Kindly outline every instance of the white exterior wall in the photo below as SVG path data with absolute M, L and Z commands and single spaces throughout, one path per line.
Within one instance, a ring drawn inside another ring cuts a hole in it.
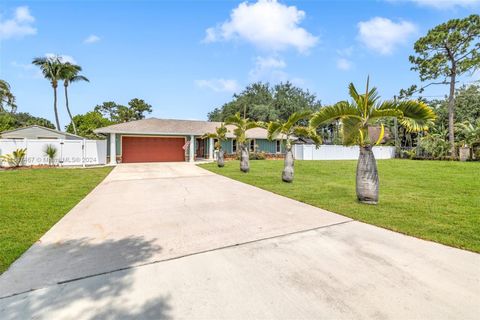
M 106 164 L 106 157 L 107 149 L 106 140 L 74 140 L 52 139 L 36 139 L 32 140 L 26 139 L 0 139 L 0 155 L 10 154 L 17 149 L 26 148 L 27 155 L 23 164 L 28 166 L 35 165 L 49 164 L 49 160 L 44 151 L 47 145 L 52 145 L 57 148 L 57 155 L 53 163 L 57 165 L 68 166 L 101 165 Z M 4 160 L 0 165 L 9 166 Z
M 313 145 L 305 144 L 296 144 L 292 149 L 295 159 L 300 160 L 357 160 L 359 156 L 359 146 L 326 145 L 322 145 L 317 148 Z M 376 159 L 390 159 L 395 158 L 395 147 L 391 146 L 377 146 L 373 148 L 373 152 Z

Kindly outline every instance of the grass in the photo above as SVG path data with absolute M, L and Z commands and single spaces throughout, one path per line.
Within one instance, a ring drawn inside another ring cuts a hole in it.
M 361 204 L 356 201 L 355 186 L 356 161 L 295 161 L 295 181 L 290 184 L 281 182 L 281 172 L 283 168 L 283 161 L 251 161 L 251 171 L 247 174 L 240 173 L 238 161 L 227 162 L 225 168 L 219 168 L 213 163 L 200 165 L 204 168 L 216 173 L 331 211 L 368 223 L 417 237 L 480 253 L 480 163 L 466 162 L 391 160 L 378 161 L 380 185 L 380 203 L 376 206 Z
M 70 169 L 57 168 L 39 169 L 13 170 L 0 172 L 0 274 L 6 270 L 9 266 L 13 262 L 82 199 L 98 184 L 102 181 L 112 169 L 104 166 L 104 168 Z

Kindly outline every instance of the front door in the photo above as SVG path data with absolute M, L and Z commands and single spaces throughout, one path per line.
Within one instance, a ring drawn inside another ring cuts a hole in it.
M 205 156 L 205 139 L 197 138 L 196 141 L 196 158 L 204 158 Z

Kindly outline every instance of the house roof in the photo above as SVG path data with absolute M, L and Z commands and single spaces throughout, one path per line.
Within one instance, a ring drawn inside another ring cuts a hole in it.
M 138 134 L 161 135 L 193 135 L 198 136 L 215 132 L 215 129 L 221 125 L 221 122 L 214 122 L 194 120 L 164 119 L 151 118 L 116 124 L 94 130 L 95 133 L 108 134 L 108 133 L 127 134 Z M 267 130 L 263 128 L 254 128 L 247 131 L 247 138 L 254 139 L 267 139 Z M 234 127 L 230 125 L 227 125 L 228 130 L 227 137 L 232 139 L 234 136 L 233 131 Z
M 83 139 L 85 138 L 78 135 L 77 135 L 53 129 L 38 125 L 31 125 L 27 126 L 10 130 L 5 130 L 7 131 L 0 132 L 0 136 L 6 134 L 17 132 L 19 132 L 27 129 L 36 128 L 47 131 L 63 135 L 78 138 Z

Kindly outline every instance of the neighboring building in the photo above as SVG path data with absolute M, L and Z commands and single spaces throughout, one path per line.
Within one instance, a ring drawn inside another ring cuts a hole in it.
M 214 139 L 203 138 L 204 133 L 213 133 L 222 123 L 217 122 L 149 118 L 135 121 L 117 124 L 94 130 L 95 133 L 106 135 L 108 140 L 107 145 L 107 154 L 110 158 L 110 163 L 123 162 L 123 163 L 136 162 L 193 161 L 197 159 L 212 159 L 214 152 Z M 268 141 L 267 136 L 267 130 L 262 128 L 255 128 L 247 131 L 247 137 L 250 141 L 251 151 L 264 152 L 274 154 L 283 152 L 283 147 L 280 140 Z M 229 130 L 226 141 L 222 142 L 222 147 L 226 154 L 233 154 L 237 152 L 237 144 L 233 132 L 233 126 L 226 126 Z M 114 153 L 116 157 L 109 156 Z
M 3 139 L 52 139 L 75 140 L 83 140 L 84 138 L 80 136 L 72 134 L 41 126 L 37 125 L 33 125 L 29 126 L 6 131 L 0 132 L 0 138 Z

